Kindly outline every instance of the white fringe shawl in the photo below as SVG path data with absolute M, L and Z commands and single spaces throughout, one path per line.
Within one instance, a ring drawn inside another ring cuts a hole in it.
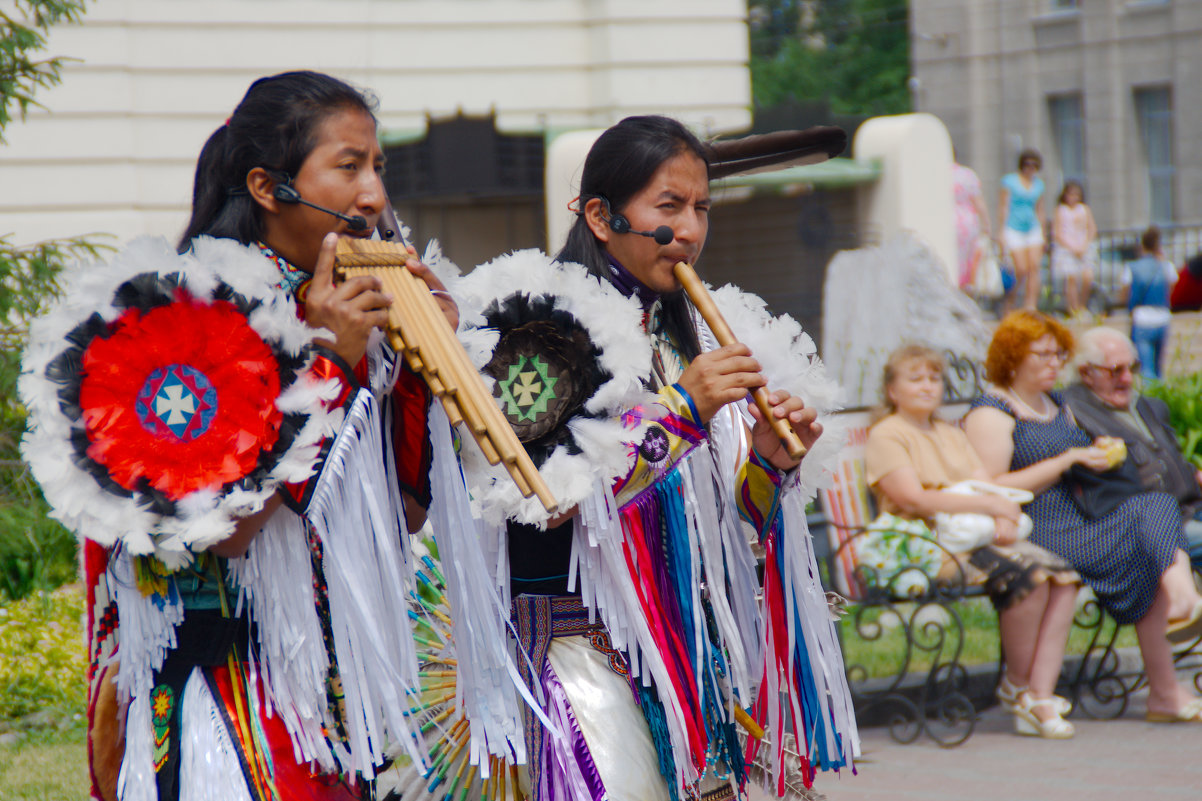
M 211 490 L 198 491 L 179 501 L 177 516 L 162 516 L 103 489 L 91 475 L 76 466 L 70 436 L 83 422 L 69 420 L 60 410 L 56 384 L 44 375 L 50 362 L 68 346 L 66 335 L 95 312 L 110 324 L 125 311 L 112 304 L 117 286 L 141 273 L 186 273 L 188 290 L 197 298 L 209 297 L 220 280 L 260 306 L 249 316 L 249 323 L 262 337 L 295 356 L 323 331 L 308 328 L 297 318 L 293 301 L 275 287 L 279 272 L 258 250 L 226 239 L 197 238 L 190 253 L 179 255 L 166 239 L 145 237 L 132 241 L 105 263 L 76 263 L 64 269 L 60 280 L 67 292 L 46 314 L 32 322 L 18 387 L 29 412 L 29 428 L 22 441 L 22 454 L 51 504 L 51 515 L 80 537 L 86 536 L 107 547 L 121 541 L 133 554 L 153 554 L 170 567 L 179 568 L 191 562 L 190 551 L 201 551 L 231 535 L 237 519 L 258 511 L 279 483 L 302 480 L 312 474 L 323 436 L 338 420 L 324 419 L 315 400 L 327 396 L 338 387 L 297 382 L 276 401 L 284 413 L 307 411 L 312 415 L 285 456 L 274 468 L 264 485 L 253 490 L 234 489 L 222 496 Z
M 823 707 L 821 726 L 812 736 L 825 741 L 825 751 L 829 754 L 840 753 L 847 767 L 853 766 L 855 757 L 860 756 L 860 742 L 852 697 L 847 681 L 842 652 L 821 583 L 820 573 L 806 519 L 804 494 L 798 485 L 798 476 L 791 476 L 782 489 L 783 530 L 778 542 L 783 554 L 784 569 L 782 575 L 794 591 L 787 594 L 788 607 L 790 673 L 793 667 L 794 644 L 799 638 L 804 641 L 818 698 Z M 794 721 L 803 721 L 798 698 L 793 698 L 792 717 Z M 779 754 L 783 739 L 783 730 L 776 724 L 772 730 L 778 733 L 774 745 Z M 800 606 L 801 632 L 795 629 L 794 602 Z M 777 774 L 784 769 L 783 759 L 777 758 L 773 768 Z M 805 732 L 798 732 L 799 744 Z
M 326 579 L 336 661 L 343 685 L 348 756 L 342 767 L 370 779 L 383 762 L 389 744 L 400 744 L 415 762 L 425 765 L 419 734 L 408 713 L 410 689 L 418 686 L 416 650 L 407 620 L 408 596 L 414 579 L 399 487 L 383 475 L 379 467 L 391 458 L 381 428 L 378 405 L 369 390 L 359 390 L 346 416 L 346 421 L 327 458 L 308 509 L 309 521 L 323 545 L 323 572 Z
M 109 569 L 114 587 L 120 625 L 118 655 L 120 661 L 116 680 L 119 696 L 132 698 L 127 714 L 125 749 L 118 778 L 117 796 L 124 801 L 156 801 L 157 788 L 153 763 L 153 727 L 150 700 L 153 683 L 153 672 L 161 668 L 168 652 L 176 646 L 176 628 L 183 619 L 184 609 L 178 597 L 165 599 L 142 595 L 136 581 L 132 555 L 123 548 L 110 561 Z
M 343 683 L 350 754 L 335 753 L 342 767 L 370 777 L 391 747 L 400 746 L 422 771 L 429 767 L 420 731 L 421 715 L 410 713 L 410 706 L 420 706 L 417 657 L 407 613 L 414 576 L 413 557 L 405 528 L 390 439 L 380 437 L 379 408 L 370 392 L 361 389 L 347 415 L 346 423 L 327 459 L 309 508 L 309 519 L 322 542 L 337 663 Z M 433 453 L 431 527 L 439 549 L 454 626 L 457 673 L 456 702 L 467 713 L 471 728 L 471 760 L 487 777 L 489 753 L 520 763 L 526 758 L 519 696 L 536 709 L 506 648 L 507 612 L 492 584 L 493 574 L 479 543 L 482 524 L 472 516 L 445 413 L 437 403 L 430 408 L 429 431 Z M 275 598 L 270 615 L 256 612 L 264 654 L 264 675 L 304 757 L 322 756 L 317 718 L 303 714 L 325 700 L 323 694 L 305 696 L 306 683 L 325 669 L 316 622 L 287 620 L 293 613 L 281 610 L 279 604 L 297 604 L 308 617 L 312 608 L 311 575 L 296 544 L 304 532 L 293 531 L 288 559 L 273 556 L 273 537 L 263 537 L 263 550 L 255 556 L 258 569 L 271 563 L 272 581 L 259 583 L 260 597 Z M 303 644 L 288 633 L 307 626 Z
M 728 717 L 733 720 L 733 703 L 748 706 L 755 696 L 762 664 L 755 567 L 729 490 L 719 493 L 717 486 L 731 486 L 730 476 L 721 476 L 709 445 L 702 443 L 674 467 L 680 473 L 694 580 L 692 606 L 697 662 L 693 667 L 698 697 L 702 697 L 701 684 L 707 674 L 708 646 L 702 641 L 707 630 L 700 595 L 703 584 L 707 587 L 728 669 L 731 686 L 737 697 L 728 698 Z M 625 535 L 609 483 L 599 483 L 593 496 L 582 502 L 574 531 L 569 589 L 579 588 L 583 603 L 605 623 L 615 648 L 629 653 L 632 672 L 649 684 L 654 678 L 664 704 L 670 740 L 677 754 L 689 754 L 684 711 L 674 693 L 667 691 L 672 685 L 664 659 L 653 638 L 646 612 L 635 591 L 625 559 Z M 676 759 L 678 781 L 691 782 L 699 778 L 687 759 Z
M 832 484 L 835 460 L 846 439 L 846 427 L 831 414 L 839 408 L 843 390 L 828 375 L 811 338 L 790 315 L 771 316 L 763 299 L 727 284 L 711 294 L 738 340 L 747 345 L 762 367 L 769 389 L 782 389 L 800 397 L 808 408 L 815 408 L 824 433 L 806 455 L 798 469 L 786 476 L 781 488 L 782 533 L 778 540 L 784 559 L 783 574 L 787 603 L 789 670 L 793 669 L 794 646 L 800 636 L 805 642 L 818 699 L 824 703 L 823 728 L 813 735 L 825 739 L 827 753 L 841 753 L 849 767 L 860 752 L 859 736 L 841 650 L 829 613 L 805 512 L 805 504 L 815 497 L 818 489 Z M 775 703 L 769 703 L 769 722 L 774 738 L 773 772 L 777 780 L 785 767 L 780 752 L 784 737 Z M 728 458 L 745 459 L 749 445 L 743 440 L 735 448 L 728 445 L 718 450 Z M 712 334 L 701 320 L 696 321 L 705 349 L 717 346 Z M 738 410 L 748 428 L 752 422 L 746 401 L 731 407 Z M 771 698 L 779 698 L 779 677 L 768 674 Z M 802 631 L 795 631 L 794 604 L 801 604 Z M 803 721 L 798 699 L 793 698 L 793 721 Z M 734 437 L 733 432 L 720 436 L 718 425 L 711 425 L 713 439 Z M 746 426 L 735 425 L 738 437 L 745 439 Z M 723 473 L 730 475 L 731 463 L 723 464 Z M 842 736 L 841 751 L 836 745 L 836 735 Z M 757 658 L 762 666 L 763 650 Z
M 253 801 L 246 783 L 236 747 L 201 669 L 195 668 L 187 680 L 182 697 L 180 735 L 179 801 Z
M 592 305 L 556 301 L 588 326 L 616 339 L 601 344 L 605 367 L 623 380 L 624 391 L 607 393 L 605 400 L 614 420 L 597 422 L 594 430 L 573 429 L 593 469 L 570 471 L 552 456 L 542 471 L 563 507 L 577 503 L 580 511 L 575 523 L 569 588 L 579 587 L 585 605 L 605 622 L 615 647 L 628 653 L 634 674 L 668 687 L 671 681 L 628 572 L 624 554 L 625 542 L 610 481 L 628 469 L 627 444 L 641 439 L 644 429 L 614 428 L 622 411 L 648 402 L 643 389 L 652 352 L 635 303 L 620 296 L 606 300 L 599 320 L 589 317 Z M 782 489 L 785 523 L 786 582 L 796 588 L 788 597 L 803 599 L 803 632 L 795 632 L 790 612 L 790 645 L 805 636 L 820 697 L 829 699 L 835 724 L 822 734 L 831 743 L 836 732 L 842 734 L 845 754 L 858 753 L 858 740 L 840 652 L 827 611 L 804 515 L 804 505 L 830 478 L 830 470 L 844 438 L 828 414 L 837 408 L 841 389 L 827 377 L 812 340 L 792 318 L 770 316 L 762 300 L 728 285 L 712 294 L 738 339 L 749 346 L 773 389 L 785 389 L 816 409 L 826 431 Z M 779 677 L 763 676 L 765 635 L 757 594 L 759 585 L 745 527 L 738 514 L 732 478 L 750 450 L 745 434 L 752 421 L 744 402 L 711 421 L 711 440 L 679 463 L 695 577 L 703 569 L 735 696 L 730 702 L 749 706 L 763 678 L 779 689 Z M 464 308 L 483 309 L 492 301 L 522 290 L 557 296 L 583 288 L 602 295 L 617 291 L 573 265 L 557 265 L 536 251 L 524 251 L 492 261 L 455 285 Z M 541 523 L 547 515 L 531 501 L 524 502 L 501 473 L 479 482 L 483 460 L 466 445 L 463 456 L 475 501 L 488 519 Z M 459 335 L 478 367 L 488 362 L 498 333 L 480 328 L 482 317 L 466 314 Z M 663 692 L 670 741 L 678 754 L 689 753 L 684 714 L 674 693 Z M 683 783 L 698 778 L 688 760 L 676 759 L 677 780 Z M 705 349 L 717 347 L 712 335 L 700 320 L 695 321 Z M 609 367 L 615 357 L 638 368 L 619 372 Z M 497 559 L 497 582 L 507 583 L 502 559 Z M 699 612 L 699 581 L 694 590 L 694 611 Z M 693 666 L 700 682 L 703 665 Z
M 625 559 L 625 536 L 609 481 L 599 481 L 593 495 L 581 501 L 574 525 L 571 565 L 568 582 L 569 589 L 575 588 L 578 582 L 583 604 L 590 609 L 590 621 L 598 612 L 608 631 L 613 647 L 628 654 L 632 675 L 641 677 L 646 686 L 654 680 L 660 688 L 669 688 L 673 686 L 666 664 L 656 645 L 646 615 L 630 577 Z M 670 741 L 676 754 L 689 754 L 689 748 L 685 713 L 676 694 L 665 689 L 660 694 Z M 675 762 L 677 785 L 696 780 L 698 776 L 690 760 L 677 758 Z
M 325 773 L 336 771 L 345 751 L 336 754 L 323 731 L 329 725 L 325 685 L 329 660 L 316 610 L 312 565 L 305 521 L 287 508 L 279 508 L 254 539 L 244 557 L 228 560 L 229 571 L 239 589 L 237 608 L 239 615 L 244 604 L 257 627 L 266 705 L 269 713 L 278 712 L 293 738 L 296 762 L 316 762 Z
M 738 339 L 750 347 L 772 387 L 800 396 L 808 407 L 816 407 L 826 432 L 782 487 L 784 533 L 780 537 L 786 558 L 784 580 L 788 591 L 790 656 L 797 637 L 804 637 L 819 698 L 830 706 L 822 735 L 833 753 L 836 733 L 842 735 L 842 752 L 849 763 L 859 752 L 859 740 L 839 646 L 829 616 L 804 512 L 805 503 L 830 476 L 830 468 L 844 438 L 830 423 L 829 413 L 837 408 L 840 388 L 827 377 L 812 340 L 790 316 L 771 317 L 760 298 L 726 285 L 713 296 Z M 745 434 L 753 421 L 744 401 L 711 420 L 710 443 L 699 446 L 675 467 L 680 470 L 692 553 L 699 553 L 722 647 L 727 658 L 734 703 L 749 706 L 765 678 L 776 691 L 781 687 L 777 676 L 764 676 L 765 630 L 757 598 L 759 584 L 745 529 L 735 501 L 733 477 L 750 450 Z M 600 612 L 616 648 L 628 651 L 635 674 L 655 678 L 662 688 L 671 685 L 631 581 L 623 554 L 623 535 L 608 481 L 598 481 L 590 498 L 581 502 L 574 536 L 569 588 L 579 585 L 585 605 Z M 673 749 L 679 754 L 688 753 L 682 710 L 671 693 L 661 692 Z M 705 351 L 717 347 L 711 332 L 699 318 L 696 325 Z M 687 760 L 677 759 L 678 780 L 695 780 Z M 794 631 L 793 603 L 802 603 L 802 632 Z M 802 720 L 798 699 L 794 699 L 794 720 Z M 779 715 L 773 715 L 773 731 L 781 732 Z M 700 682 L 702 665 L 693 666 Z M 694 591 L 694 611 L 701 610 Z
M 429 425 L 434 458 L 431 470 L 432 499 L 430 521 L 446 584 L 447 602 L 452 616 L 456 672 L 456 705 L 468 718 L 471 733 L 469 763 L 478 767 L 483 779 L 489 777 L 489 753 L 515 764 L 525 763 L 527 757 L 520 698 L 533 709 L 551 732 L 556 731 L 528 691 L 509 653 L 508 633 L 509 608 L 493 583 L 495 564 L 489 564 L 485 541 L 496 537 L 485 537 L 486 523 L 472 516 L 462 473 L 452 445 L 450 425 L 439 403 L 430 408 Z

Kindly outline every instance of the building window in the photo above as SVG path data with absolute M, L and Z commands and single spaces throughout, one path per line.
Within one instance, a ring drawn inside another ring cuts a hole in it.
M 1082 97 L 1079 93 L 1060 96 L 1049 97 L 1049 112 L 1063 180 L 1075 180 L 1086 188 L 1085 171 L 1085 135 Z
M 1173 223 L 1174 214 L 1173 199 L 1174 160 L 1172 126 L 1172 106 L 1170 88 L 1135 89 L 1134 96 L 1136 117 L 1142 143 L 1147 180 L 1150 221 L 1159 224 Z

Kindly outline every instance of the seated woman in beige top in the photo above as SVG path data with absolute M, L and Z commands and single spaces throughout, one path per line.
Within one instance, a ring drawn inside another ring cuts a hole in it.
M 972 551 L 966 568 L 971 578 L 983 582 L 999 614 L 999 625 L 1006 670 L 998 689 L 998 698 L 1016 717 L 1016 732 L 1061 739 L 1073 736 L 1073 726 L 1061 717 L 1068 712 L 1067 700 L 1036 704 L 1034 700 L 1051 699 L 1061 668 L 1079 577 L 1065 560 L 1017 536 L 1018 504 L 1000 495 L 965 495 L 944 491 L 947 486 L 969 479 L 991 480 L 962 430 L 934 416 L 942 403 L 944 362 L 937 352 L 925 347 L 909 344 L 891 354 L 884 371 L 885 406 L 890 413 L 871 428 L 866 449 L 867 477 L 883 511 L 930 522 L 938 512 L 974 512 L 992 516 L 995 521 L 995 543 Z

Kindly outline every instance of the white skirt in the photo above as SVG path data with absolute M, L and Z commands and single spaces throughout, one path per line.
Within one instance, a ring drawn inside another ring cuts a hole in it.
M 1087 248 L 1085 257 L 1078 257 L 1065 247 L 1058 246 L 1053 248 L 1051 260 L 1051 270 L 1053 278 L 1060 279 L 1080 276 L 1084 274 L 1092 275 L 1096 261 L 1096 249 L 1092 247 Z
M 658 758 L 645 717 L 635 700 L 627 678 L 611 670 L 608 656 L 593 647 L 584 635 L 553 638 L 547 656 L 563 687 L 610 801 L 670 801 L 667 785 L 659 770 Z

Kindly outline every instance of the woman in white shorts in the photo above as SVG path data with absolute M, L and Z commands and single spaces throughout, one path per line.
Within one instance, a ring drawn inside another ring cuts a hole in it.
M 1035 309 L 1040 289 L 1040 275 L 1039 270 L 1045 240 L 1042 227 L 1044 218 L 1043 197 L 1045 184 L 1037 175 L 1041 167 L 1041 155 L 1033 149 L 1026 149 L 1019 155 L 1017 172 L 1003 176 L 999 207 L 1001 240 L 1000 245 L 1004 253 L 1009 255 L 1014 268 L 1016 281 L 1014 287 L 1005 299 L 1004 305 L 1007 309 L 1012 306 L 1020 286 L 1024 286 L 1023 301 L 1024 308 Z

